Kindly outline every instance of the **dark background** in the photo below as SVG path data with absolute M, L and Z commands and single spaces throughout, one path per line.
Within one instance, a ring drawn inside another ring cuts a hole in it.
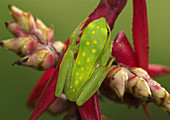
M 86 18 L 97 6 L 100 0 L 0 0 L 0 40 L 8 39 L 13 37 L 6 29 L 4 23 L 6 21 L 13 21 L 13 20 L 9 13 L 8 6 L 10 4 L 14 5 L 25 11 L 30 12 L 36 17 L 37 17 L 44 21 L 48 26 L 53 25 L 55 31 L 54 40 L 58 40 L 65 41 L 80 22 Z M 14 61 L 20 59 L 15 54 L 0 47 L 0 120 L 24 120 L 28 119 L 31 114 L 31 110 L 26 107 L 26 101 L 29 94 L 32 89 L 41 75 L 42 73 L 31 68 L 16 66 L 11 65 Z M 170 6 L 169 8 L 170 0 L 147 0 L 148 12 L 149 33 L 150 43 L 150 63 L 162 64 L 170 67 Z M 129 108 L 125 105 L 117 104 L 104 98 L 104 101 L 100 103 L 101 112 L 106 115 L 109 119 L 114 120 L 123 120 L 127 119 L 134 120 L 146 120 L 148 119 L 144 113 L 144 112 L 141 106 L 139 109 Z M 116 21 L 115 26 L 112 32 L 112 41 L 118 32 L 124 30 L 130 42 L 132 43 L 132 13 L 132 2 L 128 1 L 127 5 Z M 167 114 L 152 103 L 148 105 L 153 117 L 152 116 L 151 120 L 167 120 L 170 118 Z M 170 92 L 170 75 L 166 76 L 155 79 Z M 63 115 L 55 117 L 51 117 L 47 112 L 46 114 L 41 115 L 40 120 L 59 120 L 63 118 Z

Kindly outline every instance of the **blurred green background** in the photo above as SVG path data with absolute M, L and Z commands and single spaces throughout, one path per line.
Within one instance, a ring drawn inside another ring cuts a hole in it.
M 4 23 L 6 21 L 13 21 L 13 20 L 9 13 L 8 6 L 10 4 L 14 5 L 25 11 L 30 12 L 35 16 L 43 20 L 48 26 L 53 25 L 55 32 L 54 40 L 60 40 L 65 41 L 80 22 L 86 18 L 97 6 L 100 0 L 0 0 L 0 40 L 8 39 L 13 37 L 6 29 Z M 26 108 L 26 101 L 29 94 L 32 89 L 41 75 L 42 73 L 31 68 L 16 66 L 11 65 L 14 61 L 20 59 L 15 54 L 0 47 L 0 120 L 24 120 L 28 119 L 31 113 L 30 109 Z M 147 0 L 148 11 L 148 15 L 150 46 L 150 63 L 155 63 L 170 66 L 170 6 L 169 8 L 170 0 L 153 0 L 151 1 Z M 146 120 L 148 119 L 144 113 L 144 112 L 141 106 L 139 109 L 129 108 L 125 105 L 117 104 L 106 99 L 100 103 L 101 112 L 105 115 L 111 120 L 123 120 L 127 119 L 136 120 Z M 132 34 L 131 30 L 132 20 L 132 2 L 129 0 L 125 8 L 116 21 L 114 29 L 112 33 L 112 41 L 118 32 L 122 30 L 125 31 L 126 35 L 132 44 Z M 151 120 L 169 120 L 170 118 L 167 114 L 152 103 L 148 105 L 152 115 Z M 156 78 L 156 80 L 160 83 L 170 92 L 170 75 L 164 77 Z M 47 112 L 40 117 L 40 120 L 60 120 L 64 117 L 61 115 L 56 117 L 50 116 Z

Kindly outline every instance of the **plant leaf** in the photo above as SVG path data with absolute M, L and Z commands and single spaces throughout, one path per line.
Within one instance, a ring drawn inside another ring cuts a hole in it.
M 145 0 L 133 0 L 134 13 L 133 14 L 133 40 L 135 52 L 138 64 L 138 67 L 141 67 L 147 71 L 148 70 L 149 58 L 149 45 L 148 30 L 147 13 L 146 3 Z
M 40 79 L 37 83 L 35 87 L 31 93 L 28 99 L 27 104 L 27 105 L 31 107 L 34 106 L 36 106 L 34 105 L 38 102 L 37 101 L 40 97 L 45 87 L 48 82 L 48 81 L 53 73 L 55 69 L 56 68 L 52 68 L 50 69 L 45 71 Z
M 119 32 L 117 36 L 116 37 L 116 38 L 113 43 L 112 51 L 112 55 L 116 57 L 116 60 L 120 63 L 124 64 L 130 67 L 136 67 L 137 65 L 136 57 L 130 44 L 124 32 L 122 31 L 120 32 Z
M 149 75 L 152 77 L 157 77 L 170 74 L 170 68 L 167 67 L 162 65 L 154 64 L 150 64 L 149 67 Z
M 81 106 L 78 106 L 78 108 L 82 118 L 84 119 L 82 120 L 93 120 L 91 119 L 97 120 L 101 120 L 101 116 L 99 107 L 98 98 L 97 91 L 88 101 Z

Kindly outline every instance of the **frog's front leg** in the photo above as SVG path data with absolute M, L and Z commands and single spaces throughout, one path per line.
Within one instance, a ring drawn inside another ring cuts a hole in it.
M 108 65 L 109 66 L 101 66 L 101 65 L 96 68 L 92 75 L 89 79 L 87 83 L 83 88 L 84 88 L 81 93 L 76 102 L 76 104 L 80 106 L 86 102 L 94 93 L 98 90 L 102 83 L 105 78 L 110 70 L 114 67 L 110 65 L 112 64 L 112 63 L 115 59 L 116 58 L 112 58 Z
M 85 23 L 85 22 L 87 19 L 81 23 L 80 24 L 73 32 L 71 36 L 70 37 L 70 43 L 68 48 L 64 56 L 59 68 L 59 72 L 56 88 L 55 95 L 56 97 L 60 97 L 63 91 L 64 86 L 65 88 L 65 92 L 67 92 L 67 88 L 69 87 L 69 82 L 70 84 L 72 70 L 74 62 L 74 55 L 77 51 L 77 47 L 76 42 L 78 40 L 79 36 L 82 32 L 81 30 Z

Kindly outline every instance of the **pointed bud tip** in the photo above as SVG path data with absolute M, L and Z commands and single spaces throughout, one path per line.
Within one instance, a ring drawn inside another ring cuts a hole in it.
M 10 11 L 12 7 L 13 6 L 9 4 L 8 7 Z
M 28 62 L 26 61 L 30 58 L 27 57 L 27 58 L 22 59 L 14 62 L 12 65 L 21 65 L 23 63 Z
M 36 17 L 34 17 L 34 20 L 37 21 L 39 19 Z
M 0 46 L 3 46 L 3 42 L 0 42 Z
M 11 65 L 15 66 L 13 65 L 19 65 L 20 63 L 19 59 L 18 61 L 16 61 Z
M 6 28 L 11 22 L 7 21 L 5 21 Z
M 125 35 L 124 31 L 120 31 L 117 36 L 119 40 L 120 39 L 123 38 Z
M 148 96 L 150 97 L 146 98 L 146 103 L 148 103 L 152 102 L 153 99 L 152 96 Z

